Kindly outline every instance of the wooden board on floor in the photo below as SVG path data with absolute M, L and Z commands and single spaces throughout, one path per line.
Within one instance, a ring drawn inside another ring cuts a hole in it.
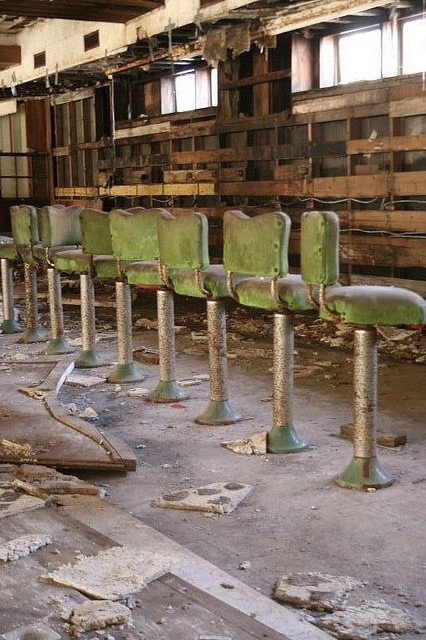
M 0 382 L 0 402 L 2 410 L 0 414 L 0 462 L 26 462 L 63 468 L 84 469 L 114 469 L 122 471 L 135 468 L 135 458 L 133 453 L 122 441 L 101 433 L 95 426 L 67 414 L 66 409 L 55 403 L 55 392 L 46 393 L 45 400 L 29 397 L 20 392 L 21 387 L 46 389 L 46 380 L 55 388 L 61 377 L 61 373 L 65 368 L 65 362 L 29 361 L 11 362 L 0 362 L 1 373 Z
M 114 541 L 67 515 L 55 505 L 49 505 L 31 512 L 23 513 L 3 519 L 0 534 L 0 544 L 26 534 L 46 534 L 51 537 L 52 543 L 19 560 L 0 565 L 0 572 L 2 588 L 0 598 L 0 635 L 27 625 L 43 622 L 65 638 L 69 637 L 60 614 L 88 599 L 76 590 L 45 581 L 40 577 L 68 563 L 74 564 L 80 554 L 93 555 L 117 545 Z M 268 640 L 286 640 L 286 636 L 275 631 L 247 615 L 176 576 L 170 573 L 157 579 L 135 595 L 136 606 L 132 610 L 132 633 L 147 640 L 194 640 L 218 638 L 231 638 L 241 640 L 257 640 L 262 637 Z M 79 637 L 83 640 L 93 637 L 93 631 L 82 633 Z M 116 638 L 128 637 L 126 626 Z M 110 626 L 107 632 L 113 634 L 118 628 Z

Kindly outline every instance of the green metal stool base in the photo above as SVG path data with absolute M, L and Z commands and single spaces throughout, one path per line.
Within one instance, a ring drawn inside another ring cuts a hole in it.
M 62 337 L 60 338 L 51 339 L 48 344 L 44 352 L 48 355 L 56 355 L 63 354 L 74 353 L 75 349 L 69 345 L 65 338 Z
M 188 396 L 176 381 L 162 381 L 160 380 L 154 390 L 147 396 L 147 400 L 151 402 L 158 403 L 167 403 L 176 401 L 181 400 L 186 400 Z
M 9 334 L 18 333 L 23 331 L 22 327 L 14 320 L 3 320 L 3 321 L 0 326 L 0 328 L 4 334 Z
M 341 487 L 346 488 L 364 491 L 370 488 L 378 489 L 393 485 L 393 479 L 384 471 L 376 457 L 370 458 L 354 458 L 343 473 L 338 476 L 335 480 L 336 484 Z
M 113 372 L 107 377 L 107 382 L 112 383 L 123 384 L 143 381 L 147 376 L 144 374 L 136 363 L 130 363 L 126 364 L 121 364 L 117 365 Z
M 42 329 L 38 328 L 33 328 L 31 329 L 27 329 L 21 337 L 19 338 L 18 343 L 24 344 L 28 344 L 42 342 L 47 340 L 47 336 L 46 332 Z
M 74 366 L 77 368 L 93 368 L 103 366 L 105 363 L 101 358 L 100 354 L 95 350 L 82 350 L 74 362 Z
M 206 410 L 195 419 L 195 423 L 206 425 L 229 425 L 243 420 L 243 417 L 231 407 L 229 401 L 216 401 L 210 400 Z
M 307 449 L 309 445 L 299 437 L 294 427 L 274 426 L 269 432 L 267 436 L 267 451 L 270 453 L 296 453 Z

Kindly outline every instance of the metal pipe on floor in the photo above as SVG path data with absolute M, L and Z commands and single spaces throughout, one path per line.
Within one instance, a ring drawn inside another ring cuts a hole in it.
M 200 424 L 214 425 L 231 424 L 242 420 L 242 416 L 231 407 L 228 397 L 228 389 L 226 327 L 226 314 L 225 301 L 218 299 L 207 299 L 207 324 L 209 355 L 210 387 L 210 400 L 206 409 L 194 421 Z
M 10 334 L 22 331 L 22 329 L 18 323 L 14 319 L 14 298 L 13 275 L 13 270 L 8 259 L 2 257 L 1 262 L 2 301 L 3 313 L 3 320 L 0 326 L 1 329 L 4 334 Z
M 159 356 L 159 381 L 156 387 L 149 395 L 147 399 L 152 402 L 165 403 L 185 399 L 188 397 L 176 380 L 175 351 L 174 306 L 174 295 L 172 291 L 165 289 L 159 289 L 157 292 L 157 310 L 158 332 Z

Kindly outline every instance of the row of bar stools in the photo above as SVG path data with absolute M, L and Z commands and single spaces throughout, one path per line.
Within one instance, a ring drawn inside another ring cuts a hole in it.
M 94 286 L 93 279 L 108 280 L 114 280 L 119 277 L 116 260 L 113 255 L 111 239 L 109 213 L 97 210 L 85 209 L 79 212 L 82 248 L 58 252 L 54 257 L 53 261 L 57 271 L 80 275 L 82 341 L 82 349 L 75 362 L 76 368 L 87 368 L 99 366 L 103 364 L 96 347 L 95 308 Z M 132 354 L 122 353 L 121 344 L 119 339 L 119 362 L 115 370 L 110 377 L 110 381 L 124 382 L 144 379 L 135 369 L 132 358 Z M 117 321 L 119 328 L 126 320 L 126 312 L 128 304 L 121 291 L 117 290 Z
M 393 481 L 379 463 L 376 456 L 377 378 L 377 325 L 389 325 L 393 326 L 410 325 L 421 326 L 426 324 L 426 301 L 415 293 L 401 288 L 377 286 L 335 286 L 339 276 L 339 218 L 334 212 L 316 211 L 303 214 L 301 225 L 301 273 L 311 295 L 313 285 L 320 287 L 318 306 L 320 317 L 332 321 L 354 326 L 354 389 L 353 406 L 354 418 L 353 459 L 347 468 L 336 480 L 337 484 L 343 487 L 362 490 L 389 486 Z

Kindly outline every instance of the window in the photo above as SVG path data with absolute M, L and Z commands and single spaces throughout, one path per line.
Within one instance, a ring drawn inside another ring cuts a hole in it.
M 98 47 L 100 43 L 99 38 L 99 30 L 84 35 L 84 50 L 87 51 Z
M 426 18 L 419 16 L 402 20 L 385 22 L 381 25 L 360 30 L 323 37 L 320 43 L 320 87 L 324 87 L 366 80 L 371 80 L 403 74 L 417 73 L 426 71 Z
M 182 112 L 205 108 L 218 105 L 218 84 L 217 69 L 209 68 L 201 68 L 181 73 L 174 76 L 161 79 L 161 110 L 162 114 L 177 112 Z
M 380 78 L 382 74 L 381 63 L 381 29 L 378 28 L 369 30 L 355 32 L 345 35 L 341 35 L 338 39 L 338 73 L 339 83 L 344 84 L 364 80 L 371 80 Z
M 426 71 L 426 18 L 422 17 L 405 21 L 403 25 L 402 37 L 403 67 L 403 73 L 408 74 Z
M 46 66 L 46 53 L 47 52 L 43 51 L 42 52 L 35 54 L 34 55 L 34 69 L 44 67 Z

